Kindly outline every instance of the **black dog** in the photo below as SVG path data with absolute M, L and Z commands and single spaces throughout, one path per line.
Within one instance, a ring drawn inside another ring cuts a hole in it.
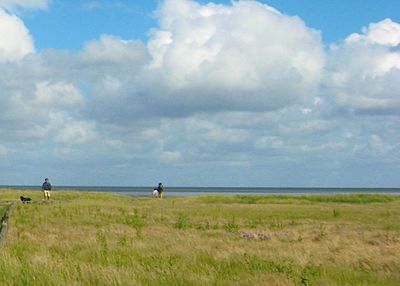
M 29 203 L 33 200 L 31 198 L 27 197 L 20 196 L 20 199 L 22 203 Z

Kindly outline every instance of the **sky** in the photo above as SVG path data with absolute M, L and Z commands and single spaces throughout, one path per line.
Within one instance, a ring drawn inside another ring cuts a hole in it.
M 400 13 L 400 2 L 392 0 L 333 0 L 259 1 L 152 0 L 142 1 L 70 0 L 0 0 L 0 185 L 40 185 L 45 177 L 49 177 L 53 185 L 136 186 L 154 186 L 160 181 L 166 186 L 315 187 L 400 187 L 400 59 Z

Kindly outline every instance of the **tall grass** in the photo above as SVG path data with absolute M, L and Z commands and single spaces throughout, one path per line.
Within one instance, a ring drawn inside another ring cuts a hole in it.
M 338 194 L 336 195 L 265 195 L 246 195 L 224 196 L 204 196 L 197 198 L 198 201 L 206 203 L 223 203 L 230 204 L 234 203 L 243 204 L 280 204 L 278 203 L 287 204 L 298 204 L 327 203 L 337 203 L 360 204 L 385 203 L 394 202 L 400 202 L 400 196 L 392 195 L 366 194 Z
M 0 220 L 3 218 L 7 211 L 9 207 L 9 205 L 1 205 L 0 203 Z
M 164 199 L 138 198 L 106 194 L 67 192 L 54 192 L 51 202 L 42 202 L 40 192 L 24 192 L 35 200 L 32 204 L 18 204 L 12 215 L 6 244 L 0 251 L 0 285 L 400 285 L 400 202 L 397 197 L 377 196 L 301 197 L 259 196 L 208 197 Z M 9 200 L 19 197 L 22 193 L 17 191 L 0 191 L 0 199 Z

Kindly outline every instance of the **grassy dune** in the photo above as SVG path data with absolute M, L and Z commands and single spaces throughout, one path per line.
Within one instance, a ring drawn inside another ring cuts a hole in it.
M 0 285 L 400 285 L 400 196 L 355 195 L 323 196 L 227 196 L 155 199 L 130 197 L 106 194 L 67 192 L 54 192 L 52 202 L 41 202 L 41 193 L 24 191 L 36 201 L 32 204 L 18 204 L 12 215 L 6 244 L 0 251 Z M 8 200 L 19 197 L 23 192 L 0 190 L 0 200 Z

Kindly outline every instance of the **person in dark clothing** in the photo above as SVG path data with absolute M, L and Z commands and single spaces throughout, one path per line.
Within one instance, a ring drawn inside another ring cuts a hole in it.
M 158 184 L 157 190 L 160 198 L 162 198 L 164 190 L 164 188 L 161 182 Z
M 50 192 L 52 188 L 51 183 L 50 183 L 48 178 L 45 178 L 45 182 L 42 185 L 42 190 L 44 195 L 44 199 L 47 200 L 51 199 L 50 198 Z

